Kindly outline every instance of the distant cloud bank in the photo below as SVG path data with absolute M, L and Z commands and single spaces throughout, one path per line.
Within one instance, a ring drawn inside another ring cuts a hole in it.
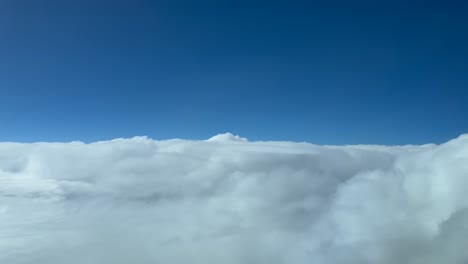
M 405 146 L 320 146 L 304 143 L 282 142 L 255 142 L 230 134 L 222 134 L 205 141 L 171 140 L 157 141 L 144 137 L 121 139 L 85 144 L 80 142 L 62 143 L 0 143 L 0 263 L 11 264 L 45 263 L 50 264 L 148 264 L 152 263 L 181 264 L 263 264 L 355 264 L 414 264 L 467 263 L 468 254 L 468 134 L 441 145 Z

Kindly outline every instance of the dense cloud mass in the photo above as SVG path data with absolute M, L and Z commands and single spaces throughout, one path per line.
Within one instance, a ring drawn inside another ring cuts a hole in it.
M 126 263 L 217 264 L 303 264 L 307 263 L 330 264 L 397 264 L 468 263 L 468 251 L 464 248 L 468 243 L 468 134 L 441 145 L 387 147 L 383 146 L 319 146 L 306 143 L 278 142 L 250 142 L 243 138 L 224 133 L 205 141 L 169 140 L 157 141 L 144 137 L 106 141 L 87 144 L 81 142 L 61 143 L 0 143 L 0 263 L 17 264 L 47 263 L 52 264 L 122 264 Z

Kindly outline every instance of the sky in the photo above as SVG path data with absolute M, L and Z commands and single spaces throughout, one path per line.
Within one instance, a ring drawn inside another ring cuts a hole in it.
M 468 131 L 468 73 L 468 2 L 461 1 L 225 1 L 61 0 L 1 0 L 0 5 L 0 141 L 93 141 L 142 135 L 157 139 L 175 138 L 204 139 L 228 131 L 251 140 L 274 140 L 305 141 L 321 144 L 406 144 L 441 143 Z

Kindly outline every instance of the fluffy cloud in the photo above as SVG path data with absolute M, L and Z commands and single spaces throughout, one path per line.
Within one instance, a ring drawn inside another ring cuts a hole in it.
M 197 264 L 213 263 L 224 264 L 257 263 L 280 264 L 331 263 L 382 264 L 407 263 L 411 264 L 466 263 L 468 254 L 464 247 L 468 242 L 468 134 L 441 145 L 405 146 L 320 146 L 304 143 L 280 142 L 249 142 L 244 138 L 225 133 L 204 141 L 171 140 L 157 141 L 144 137 L 121 139 L 85 144 L 80 142 L 62 143 L 0 143 L 0 263 L 19 264 L 40 263 L 61 264 L 146 263 Z

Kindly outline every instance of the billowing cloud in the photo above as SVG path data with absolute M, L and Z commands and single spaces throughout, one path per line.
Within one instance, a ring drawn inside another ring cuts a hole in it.
M 205 141 L 169 140 L 157 141 L 144 137 L 106 141 L 87 144 L 79 142 L 63 143 L 0 143 L 0 263 L 17 264 L 41 263 L 56 264 L 150 263 L 193 264 L 211 263 L 224 264 L 303 264 L 307 263 L 330 264 L 396 264 L 468 263 L 468 251 L 464 248 L 468 243 L 468 134 L 441 145 L 405 146 L 320 146 L 304 143 L 280 142 L 250 142 L 240 137 L 224 133 Z

